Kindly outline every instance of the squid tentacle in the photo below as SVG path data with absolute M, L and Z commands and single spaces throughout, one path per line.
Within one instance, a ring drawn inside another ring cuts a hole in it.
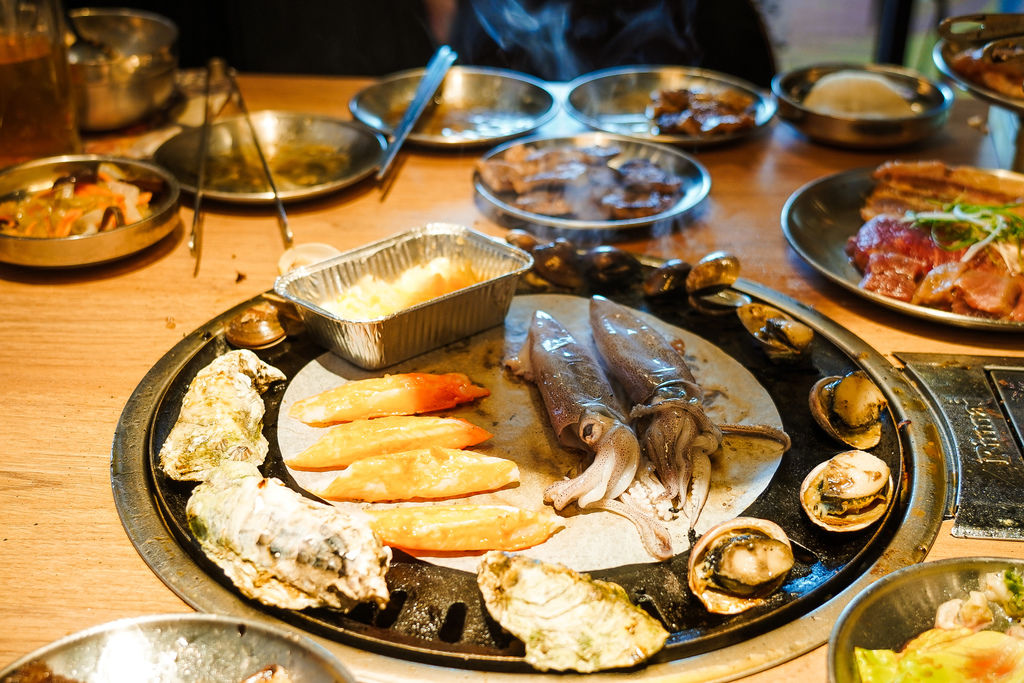
M 767 439 L 779 443 L 783 448 L 783 452 L 788 451 L 791 446 L 791 440 L 788 434 L 783 430 L 774 426 L 765 424 L 752 425 L 744 424 L 721 424 L 717 426 L 723 434 L 746 436 Z
M 673 554 L 671 538 L 667 529 L 652 516 L 639 507 L 625 502 L 620 499 L 609 499 L 605 498 L 595 502 L 587 507 L 602 509 L 621 516 L 633 523 L 639 533 L 642 542 L 648 553 L 660 560 L 671 558 Z

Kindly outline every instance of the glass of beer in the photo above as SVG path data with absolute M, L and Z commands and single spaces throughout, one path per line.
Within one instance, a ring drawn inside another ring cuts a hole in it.
M 0 167 L 45 156 L 78 152 L 81 148 L 76 119 L 64 38 L 63 12 L 59 0 L 0 0 Z

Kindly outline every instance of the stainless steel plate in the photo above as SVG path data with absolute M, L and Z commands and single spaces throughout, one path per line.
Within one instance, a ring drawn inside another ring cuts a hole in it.
M 859 679 L 854 658 L 854 647 L 874 649 L 900 649 L 912 638 L 933 626 L 937 606 L 951 598 L 966 598 L 969 591 L 983 589 L 981 583 L 982 575 L 1012 567 L 1024 572 L 1024 561 L 1017 559 L 981 557 L 977 558 L 953 558 L 910 566 L 884 577 L 859 594 L 842 612 L 829 638 L 829 669 L 831 683 L 858 683 Z
M 939 40 L 932 49 L 932 60 L 940 72 L 954 82 L 961 88 L 976 97 L 995 105 L 1012 111 L 1018 114 L 1024 114 L 1024 91 L 1020 98 L 1013 98 L 968 79 L 952 68 L 951 63 L 952 58 L 962 47 L 945 40 Z
M 524 74 L 495 68 L 454 66 L 448 73 L 431 106 L 425 111 L 408 137 L 409 142 L 429 147 L 452 148 L 493 144 L 529 133 L 552 119 L 557 111 L 554 98 L 542 82 Z M 414 69 L 389 76 L 363 89 L 352 98 L 348 107 L 356 119 L 390 137 L 412 99 L 415 90 L 424 73 L 424 69 Z
M 379 166 L 386 144 L 382 136 L 362 125 L 327 116 L 279 111 L 259 111 L 252 114 L 251 118 L 271 170 L 282 201 L 296 201 L 324 195 L 351 185 L 369 176 Z M 266 181 L 245 117 L 235 117 L 214 123 L 210 130 L 205 197 L 222 201 L 243 204 L 272 204 L 275 196 Z M 185 190 L 195 193 L 197 181 L 197 153 L 200 137 L 200 129 L 188 129 L 162 144 L 154 154 L 155 160 L 173 173 Z
M 771 95 L 748 82 L 716 71 L 676 66 L 634 66 L 608 69 L 586 74 L 571 82 L 566 106 L 569 113 L 580 122 L 595 129 L 648 141 L 671 143 L 697 147 L 720 144 L 749 136 L 768 124 L 776 112 L 776 104 Z M 697 88 L 713 92 L 738 91 L 753 98 L 755 110 L 755 126 L 728 133 L 697 136 L 658 133 L 645 113 L 653 95 L 661 89 Z
M 820 274 L 857 295 L 886 307 L 920 318 L 958 327 L 1013 332 L 1024 332 L 1024 323 L 989 319 L 964 315 L 908 303 L 859 288 L 862 276 L 848 258 L 844 250 L 847 239 L 855 234 L 864 222 L 860 217 L 859 210 L 874 185 L 871 167 L 841 172 L 809 183 L 792 194 L 784 205 L 781 215 L 782 229 L 791 247 Z
M 483 161 L 502 157 L 513 145 L 539 149 L 561 146 L 616 146 L 622 151 L 609 163 L 614 167 L 627 160 L 640 158 L 649 160 L 661 168 L 680 176 L 683 180 L 679 198 L 672 207 L 657 214 L 640 218 L 615 220 L 584 220 L 553 217 L 522 210 L 506 201 L 506 195 L 493 192 L 483 181 L 478 172 L 474 172 L 473 181 L 477 197 L 484 202 L 484 209 L 498 222 L 508 227 L 538 226 L 568 230 L 618 230 L 652 226 L 657 223 L 672 222 L 701 202 L 710 191 L 711 177 L 707 170 L 694 158 L 670 147 L 605 133 L 589 133 L 569 137 L 535 138 L 505 144 L 490 151 L 482 157 Z
M 136 179 L 160 187 L 150 202 L 151 214 L 141 221 L 101 233 L 55 238 L 31 238 L 0 234 L 0 261 L 21 265 L 40 267 L 72 267 L 92 265 L 117 259 L 139 251 L 157 242 L 173 230 L 179 221 L 178 213 L 180 188 L 176 179 L 164 169 L 147 162 L 131 159 L 97 155 L 68 155 L 34 160 L 7 168 L 0 172 L 0 198 L 21 191 L 41 191 L 50 188 L 58 177 L 80 173 L 94 173 L 100 163 L 112 163 L 125 171 L 129 179 Z
M 598 578 L 616 582 L 675 633 L 666 648 L 641 670 L 603 674 L 613 680 L 727 679 L 775 665 L 823 643 L 842 606 L 880 575 L 921 560 L 939 530 L 945 485 L 943 455 L 931 442 L 932 418 L 901 374 L 871 347 L 811 309 L 759 285 L 741 280 L 736 287 L 748 296 L 783 309 L 816 330 L 812 356 L 797 365 L 775 366 L 740 328 L 735 316 L 708 317 L 670 303 L 649 310 L 670 323 L 697 331 L 751 370 L 782 410 L 784 423 L 795 444 L 767 490 L 745 513 L 775 519 L 807 550 L 799 552 L 799 568 L 767 608 L 729 618 L 706 614 L 685 587 L 687 553 L 662 563 L 621 566 L 592 572 Z M 190 486 L 166 480 L 154 468 L 157 449 L 177 416 L 182 396 L 196 371 L 228 348 L 223 336 L 223 326 L 252 300 L 223 313 L 183 339 L 147 373 L 127 403 L 113 441 L 111 470 L 114 498 L 129 538 L 152 569 L 172 590 L 197 609 L 294 624 L 321 637 L 361 679 L 443 681 L 467 675 L 450 667 L 503 671 L 502 680 L 531 680 L 537 677 L 522 660 L 522 645 L 494 625 L 482 610 L 474 575 L 417 560 L 397 551 L 387 576 L 393 602 L 384 611 L 363 605 L 345 616 L 329 610 L 272 610 L 245 599 L 199 551 L 182 520 Z M 826 452 L 838 450 L 791 397 L 803 393 L 821 376 L 841 373 L 859 366 L 885 391 L 892 410 L 884 425 L 885 440 L 875 451 L 903 470 L 902 490 L 883 525 L 839 538 L 809 523 L 795 501 L 801 478 Z M 500 373 L 501 353 L 492 351 L 505 332 L 497 328 L 397 366 L 395 370 L 450 368 L 451 352 L 463 359 L 458 366 L 473 376 Z M 296 337 L 259 354 L 291 377 L 323 353 L 305 337 Z M 264 428 L 272 449 L 263 468 L 265 474 L 291 480 L 277 450 L 277 416 L 285 387 L 277 386 L 264 396 L 268 408 Z M 462 415 L 501 425 L 505 418 L 483 406 L 477 415 L 470 406 Z M 645 307 L 637 291 L 623 295 L 623 303 Z
M 276 664 L 284 668 L 295 683 L 355 683 L 355 679 L 331 653 L 299 633 L 263 622 L 224 616 L 186 613 L 138 617 L 114 621 L 67 636 L 21 658 L 0 672 L 1 681 L 32 662 L 42 663 L 54 674 L 86 683 L 104 683 L 114 681 L 146 681 L 150 683 L 206 683 L 212 681 L 236 683 L 268 666 Z
M 876 149 L 906 145 L 918 141 L 935 133 L 945 124 L 953 99 L 952 91 L 946 86 L 932 81 L 909 69 L 888 65 L 832 63 L 799 68 L 775 77 L 772 82 L 772 90 L 779 102 L 779 117 L 814 140 L 845 147 Z M 914 113 L 908 116 L 892 117 L 841 116 L 821 113 L 803 106 L 803 101 L 821 77 L 840 71 L 858 71 L 883 76 L 904 95 Z

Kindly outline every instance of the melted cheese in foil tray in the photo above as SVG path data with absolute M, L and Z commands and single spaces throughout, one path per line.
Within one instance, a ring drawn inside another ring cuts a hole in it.
M 472 285 L 481 281 L 469 262 L 445 257 L 437 257 L 428 262 L 415 265 L 405 270 L 394 281 L 386 281 L 373 274 L 364 275 L 334 299 L 321 303 L 322 307 L 346 320 L 359 321 L 368 321 L 394 314 L 402 310 Z

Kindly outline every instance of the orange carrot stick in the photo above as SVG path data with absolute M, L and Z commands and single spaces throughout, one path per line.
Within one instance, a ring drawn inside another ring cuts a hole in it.
M 337 475 L 327 488 L 317 493 L 322 497 L 334 500 L 351 500 L 373 502 L 451 498 L 497 489 L 519 481 L 519 469 L 513 461 L 459 449 L 432 447 L 365 458 L 358 461 Z
M 493 435 L 486 430 L 460 418 L 434 416 L 386 416 L 370 420 L 357 420 L 332 427 L 315 443 L 305 450 L 286 459 L 286 464 L 294 469 L 316 471 L 343 468 L 362 458 L 389 453 L 394 453 L 433 446 L 460 449 L 475 445 L 488 439 Z
M 358 419 L 392 415 L 407 415 L 430 412 L 451 408 L 458 404 L 489 395 L 489 390 L 473 384 L 464 373 L 435 374 L 425 373 L 405 373 L 348 382 L 332 389 L 293 403 L 289 415 L 311 426 L 326 426 Z
M 442 506 L 410 506 L 367 510 L 371 525 L 384 544 L 409 550 L 441 552 L 459 552 L 493 550 L 518 550 L 539 544 L 564 527 L 564 521 L 549 508 L 533 511 L 507 506 L 465 505 Z

